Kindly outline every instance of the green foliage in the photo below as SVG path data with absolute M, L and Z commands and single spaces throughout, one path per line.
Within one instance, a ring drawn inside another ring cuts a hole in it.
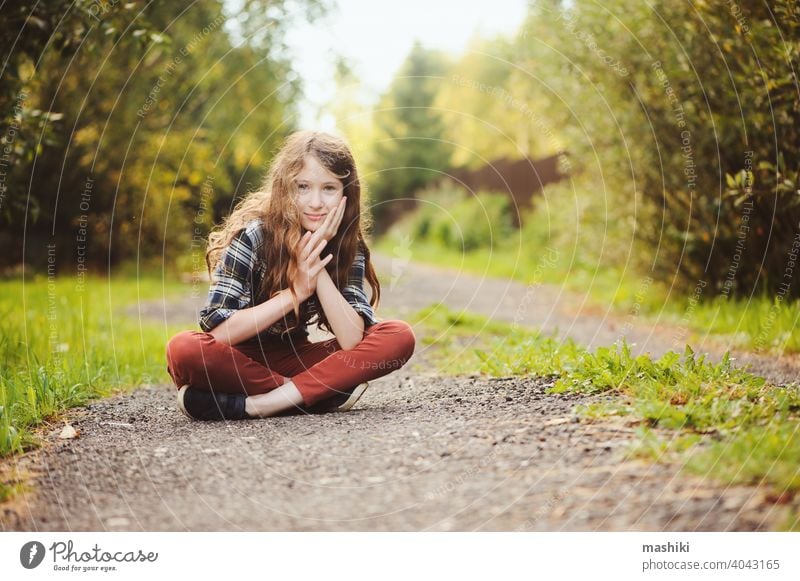
M 143 300 L 172 297 L 185 290 L 179 285 L 165 285 L 161 279 L 87 279 L 83 290 L 76 290 L 75 281 L 61 278 L 54 280 L 0 281 L 0 330 L 0 456 L 23 451 L 36 443 L 30 430 L 71 407 L 82 405 L 93 398 L 141 383 L 168 381 L 165 371 L 164 346 L 169 336 L 180 329 L 170 328 L 119 312 Z
M 576 391 L 594 393 L 611 391 L 620 395 L 624 403 L 599 404 L 589 412 L 592 417 L 625 414 L 642 421 L 645 426 L 678 432 L 679 436 L 667 441 L 657 438 L 642 438 L 639 445 L 649 447 L 656 458 L 668 461 L 686 450 L 689 455 L 688 469 L 727 483 L 768 484 L 776 491 L 800 492 L 800 481 L 796 461 L 798 445 L 797 428 L 800 423 L 800 387 L 796 384 L 778 387 L 767 384 L 764 379 L 732 367 L 727 353 L 719 364 L 706 362 L 704 356 L 697 357 L 687 345 L 683 358 L 673 351 L 656 360 L 643 356 L 633 357 L 627 345 L 623 343 L 612 348 L 600 348 L 594 353 L 583 353 L 563 368 L 553 391 Z M 713 434 L 717 440 L 707 449 L 704 441 L 692 434 Z
M 420 310 L 413 315 L 412 319 L 413 323 L 420 323 L 438 329 L 446 331 L 448 334 L 467 335 L 484 332 L 494 334 L 505 333 L 509 326 L 504 323 L 490 320 L 484 317 L 467 311 L 455 312 L 442 303 L 437 303 Z
M 514 40 L 502 37 L 487 39 L 475 37 L 465 51 L 440 80 L 433 107 L 443 116 L 443 138 L 456 145 L 452 153 L 452 164 L 457 167 L 480 168 L 492 160 L 502 158 L 517 159 L 523 156 L 542 157 L 561 149 L 557 135 L 543 135 L 539 108 L 542 104 L 528 89 L 529 76 L 521 73 L 515 66 L 518 49 Z
M 294 105 L 300 94 L 299 82 L 293 74 L 282 36 L 304 7 L 313 18 L 322 6 L 315 0 L 301 2 L 249 0 L 241 4 L 240 32 L 250 34 L 244 41 L 228 28 L 231 5 L 220 0 L 200 0 L 187 9 L 183 5 L 160 2 L 80 3 L 66 15 L 67 31 L 74 29 L 82 42 L 71 42 L 69 51 L 35 46 L 19 57 L 20 63 L 41 56 L 38 67 L 19 79 L 27 91 L 26 110 L 50 110 L 49 121 L 61 120 L 33 157 L 17 156 L 8 180 L 8 203 L 2 204 L 0 243 L 11 249 L 0 258 L 0 266 L 16 265 L 23 259 L 37 267 L 45 266 L 47 244 L 55 245 L 55 266 L 58 271 L 70 270 L 79 258 L 99 269 L 135 257 L 161 267 L 201 242 L 211 226 L 227 214 L 237 197 L 260 184 L 263 170 L 280 140 L 293 129 Z M 47 3 L 48 18 L 54 23 L 69 3 Z M 86 5 L 103 8 L 98 18 L 86 15 Z M 23 120 L 20 135 L 29 135 L 33 128 Z
M 441 302 L 422 309 L 411 316 L 409 321 L 418 329 L 423 330 L 421 342 L 434 348 L 431 356 L 440 371 L 447 373 L 472 373 L 480 365 L 485 345 L 484 337 L 492 337 L 508 334 L 509 324 L 491 320 L 467 311 L 454 312 Z M 522 335 L 531 332 L 528 330 L 521 330 Z
M 784 301 L 772 296 L 762 294 L 748 299 L 729 299 L 719 297 L 693 305 L 683 301 L 675 305 L 668 305 L 660 311 L 649 305 L 649 309 L 652 314 L 663 314 L 665 319 L 680 325 L 688 324 L 699 333 L 711 333 L 719 335 L 718 340 L 728 345 L 752 349 L 762 352 L 772 352 L 779 354 L 800 353 L 800 336 L 795 332 L 800 316 L 800 300 Z M 685 320 L 686 312 L 691 312 L 689 320 Z
M 565 129 L 565 140 L 572 159 L 609 185 L 600 192 L 586 192 L 585 196 L 609 195 L 610 206 L 627 207 L 635 218 L 636 229 L 610 231 L 612 244 L 627 246 L 640 271 L 689 290 L 701 279 L 718 293 L 747 295 L 755 291 L 780 292 L 800 218 L 797 192 L 800 149 L 796 70 L 800 51 L 800 8 L 794 0 L 778 0 L 768 8 L 761 2 L 741 2 L 720 7 L 719 3 L 662 1 L 644 3 L 628 0 L 600 4 L 587 0 L 577 0 L 566 7 L 555 1 L 537 3 L 531 11 L 520 40 L 523 70 L 536 71 L 536 79 L 529 84 L 531 94 L 556 95 L 549 111 Z M 798 296 L 800 285 L 781 292 Z
M 441 76 L 449 65 L 444 56 L 437 52 L 424 49 L 417 41 L 388 90 L 383 96 L 374 114 L 375 133 L 373 150 L 368 165 L 376 175 L 369 180 L 372 211 L 379 229 L 391 220 L 405 205 L 402 201 L 411 198 L 416 191 L 433 181 L 439 179 L 450 166 L 451 148 L 442 138 L 444 128 L 440 113 L 432 107 Z
M 571 339 L 561 341 L 554 338 L 537 334 L 514 334 L 497 341 L 487 350 L 477 354 L 481 361 L 480 372 L 499 376 L 532 374 L 541 375 L 555 375 L 570 367 L 583 350 Z
M 446 186 L 421 192 L 419 207 L 393 226 L 377 247 L 391 256 L 398 245 L 410 246 L 414 259 L 449 267 L 456 266 L 474 274 L 513 278 L 526 284 L 553 283 L 586 295 L 588 305 L 606 310 L 610 305 L 621 318 L 633 314 L 644 324 L 652 320 L 671 325 L 682 343 L 692 342 L 694 333 L 704 336 L 711 334 L 726 345 L 780 353 L 800 352 L 800 336 L 794 330 L 800 317 L 800 300 L 776 297 L 764 292 L 745 298 L 723 295 L 713 296 L 707 285 L 696 287 L 697 295 L 681 296 L 650 275 L 639 274 L 633 267 L 632 247 L 613 245 L 609 232 L 616 236 L 624 229 L 624 210 L 601 204 L 594 198 L 581 197 L 575 193 L 592 187 L 588 176 L 547 186 L 544 198 L 525 219 L 521 230 L 515 230 L 508 225 L 505 209 L 499 213 L 485 212 L 480 208 L 492 208 L 491 204 L 480 204 L 456 188 Z M 477 244 L 459 239 L 466 234 L 465 223 L 471 225 L 488 243 Z M 474 209 L 479 218 L 454 211 L 463 204 Z M 503 206 L 500 199 L 495 198 L 499 208 Z
M 800 472 L 797 461 L 800 456 L 800 440 L 797 421 L 781 421 L 784 417 L 780 417 L 765 427 L 754 427 L 744 428 L 731 439 L 718 441 L 690 456 L 686 467 L 697 474 L 706 475 L 712 466 L 714 476 L 735 484 L 759 485 L 766 482 L 772 484 L 778 495 L 794 496 L 800 489 Z
M 800 439 L 800 385 L 774 386 L 742 369 L 734 368 L 727 353 L 719 363 L 708 362 L 704 356 L 698 356 L 687 346 L 683 354 L 671 352 L 656 360 L 647 355 L 633 356 L 628 345 L 624 342 L 590 352 L 571 341 L 563 341 L 508 324 L 492 323 L 476 315 L 468 315 L 469 328 L 480 335 L 472 341 L 469 353 L 450 334 L 452 316 L 461 321 L 464 314 L 449 313 L 444 306 L 438 305 L 418 314 L 417 320 L 424 323 L 426 331 L 439 335 L 435 344 L 443 348 L 438 359 L 440 371 L 454 373 L 480 373 L 494 376 L 523 375 L 555 375 L 558 379 L 550 391 L 554 393 L 575 392 L 594 394 L 605 393 L 616 397 L 580 407 L 580 412 L 589 421 L 613 416 L 627 416 L 631 422 L 640 424 L 631 454 L 663 461 L 680 461 L 689 470 L 727 483 L 766 484 L 779 496 L 800 493 L 800 472 L 797 467 Z
M 33 94 L 40 89 L 40 79 L 48 65 L 48 58 L 54 54 L 65 63 L 80 51 L 98 58 L 107 43 L 118 43 L 118 50 L 142 51 L 150 41 L 159 36 L 145 14 L 140 13 L 136 2 L 106 4 L 90 0 L 57 0 L 48 2 L 14 3 L 3 7 L 3 25 L 0 29 L 0 54 L 4 55 L 0 93 L 0 124 L 10 150 L 3 151 L 8 155 L 7 166 L 27 165 L 46 147 L 55 146 L 64 127 L 62 112 L 49 110 L 50 102 L 38 103 Z M 24 210 L 25 198 L 10 195 L 2 216 L 9 217 L 11 213 Z M 124 36 L 122 32 L 130 24 L 135 24 L 134 33 Z M 34 197 L 30 202 L 36 204 L 29 210 L 38 211 L 38 199 Z M 12 181 L 11 194 L 18 194 Z M 19 172 L 12 172 L 12 178 L 16 178 Z
M 502 194 L 484 192 L 468 195 L 466 191 L 451 187 L 439 189 L 427 190 L 417 194 L 419 209 L 406 219 L 407 229 L 414 239 L 431 243 L 440 247 L 456 251 L 468 252 L 478 249 L 491 249 L 507 241 L 514 231 L 509 198 Z
M 780 411 L 788 411 L 800 403 L 797 390 L 778 390 L 773 393 L 766 390 L 764 380 L 731 366 L 727 353 L 719 364 L 706 363 L 704 356 L 696 357 L 688 345 L 682 359 L 676 352 L 670 352 L 656 361 L 645 355 L 633 357 L 627 345 L 623 343 L 610 348 L 598 348 L 596 352 L 581 355 L 575 365 L 554 387 L 555 391 L 579 391 L 593 393 L 613 390 L 632 399 L 628 412 L 643 419 L 649 425 L 672 429 L 713 430 L 725 431 L 738 429 L 745 425 L 769 420 Z M 772 396 L 765 400 L 765 392 Z
M 651 276 L 664 287 L 691 292 L 699 280 L 706 284 L 706 293 L 727 297 L 763 294 L 800 297 L 800 287 L 795 280 L 799 230 L 800 113 L 795 72 L 800 64 L 800 6 L 793 0 L 779 0 L 769 5 L 754 1 L 732 3 L 616 0 L 610 2 L 545 0 L 533 3 L 516 39 L 485 41 L 460 58 L 445 74 L 434 102 L 445 118 L 444 137 L 456 144 L 453 164 L 476 166 L 500 156 L 515 158 L 567 152 L 573 182 L 546 189 L 543 200 L 536 200 L 536 211 L 523 224 L 562 252 L 570 252 L 580 275 L 622 265 L 634 277 Z

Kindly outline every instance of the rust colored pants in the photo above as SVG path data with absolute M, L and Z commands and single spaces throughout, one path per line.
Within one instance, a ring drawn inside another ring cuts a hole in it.
M 186 384 L 202 389 L 228 393 L 263 394 L 283 385 L 288 378 L 292 380 L 308 406 L 367 381 L 383 376 L 403 366 L 413 353 L 416 341 L 412 328 L 402 320 L 384 320 L 367 328 L 363 339 L 354 349 L 343 351 L 335 339 L 314 343 L 306 339 L 285 343 L 277 340 L 273 343 L 243 343 L 233 346 L 216 341 L 210 334 L 197 331 L 184 331 L 171 338 L 167 345 L 167 369 L 178 388 Z

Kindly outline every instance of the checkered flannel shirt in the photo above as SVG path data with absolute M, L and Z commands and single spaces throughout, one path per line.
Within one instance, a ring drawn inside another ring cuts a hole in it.
M 208 333 L 238 310 L 254 306 L 261 282 L 266 272 L 263 249 L 264 239 L 261 220 L 254 220 L 236 235 L 223 253 L 214 271 L 206 305 L 201 309 L 199 323 L 202 330 Z M 364 320 L 365 328 L 378 322 L 364 290 L 365 260 L 363 253 L 359 248 L 348 278 L 348 283 L 341 291 L 344 298 Z M 287 324 L 296 324 L 295 313 L 291 312 L 254 338 L 286 334 Z M 315 293 L 301 305 L 312 315 L 309 323 L 316 321 L 321 308 Z M 307 326 L 301 326 L 288 333 L 295 337 L 308 336 Z

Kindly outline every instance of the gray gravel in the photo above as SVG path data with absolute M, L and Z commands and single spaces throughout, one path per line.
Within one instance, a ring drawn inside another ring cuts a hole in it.
M 681 530 L 756 530 L 773 528 L 783 515 L 765 508 L 762 490 L 744 487 L 723 489 L 696 477 L 678 476 L 678 467 L 623 460 L 624 451 L 633 437 L 633 428 L 610 423 L 577 423 L 573 406 L 593 400 L 584 396 L 545 395 L 546 378 L 492 380 L 396 374 L 373 383 L 360 406 L 349 413 L 286 417 L 231 423 L 192 423 L 177 412 L 172 389 L 155 385 L 95 404 L 73 417 L 81 436 L 73 440 L 56 440 L 56 429 L 44 451 L 24 458 L 21 468 L 38 472 L 36 492 L 19 500 L 20 512 L 4 515 L 6 530 L 242 531 L 338 531 Z
M 43 448 L 13 460 L 19 473 L 28 474 L 30 489 L 2 509 L 2 530 L 103 530 L 138 531 L 273 530 L 462 531 L 650 530 L 655 531 L 772 530 L 785 524 L 788 507 L 767 503 L 764 490 L 757 487 L 721 487 L 710 480 L 681 473 L 678 466 L 627 460 L 624 454 L 635 437 L 635 428 L 621 420 L 590 423 L 577 417 L 574 406 L 597 401 L 598 396 L 545 394 L 550 378 L 441 377 L 426 372 L 427 347 L 421 343 L 406 368 L 373 382 L 357 407 L 347 414 L 301 415 L 231 423 L 192 423 L 177 411 L 173 386 L 151 385 L 73 411 L 68 419 L 80 432 L 78 439 L 59 440 L 60 425 L 45 435 Z M 582 299 L 550 287 L 527 288 L 517 283 L 448 273 L 407 263 L 400 268 L 389 259 L 381 259 L 378 270 L 399 275 L 385 284 L 380 317 L 400 317 L 437 301 L 504 320 L 555 330 L 589 344 L 613 341 L 615 321 L 603 315 L 575 315 Z M 142 316 L 191 323 L 200 300 L 173 305 L 147 303 L 133 310 Z M 625 323 L 623 330 L 641 349 L 655 352 L 664 333 Z M 778 379 L 785 362 L 769 367 Z

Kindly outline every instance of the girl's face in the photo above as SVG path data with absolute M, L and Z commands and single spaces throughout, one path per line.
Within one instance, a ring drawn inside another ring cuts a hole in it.
M 305 155 L 302 171 L 295 177 L 296 193 L 296 201 L 300 215 L 301 224 L 305 230 L 314 231 L 321 225 L 328 213 L 334 211 L 338 205 L 343 195 L 343 183 L 317 160 L 314 155 Z

